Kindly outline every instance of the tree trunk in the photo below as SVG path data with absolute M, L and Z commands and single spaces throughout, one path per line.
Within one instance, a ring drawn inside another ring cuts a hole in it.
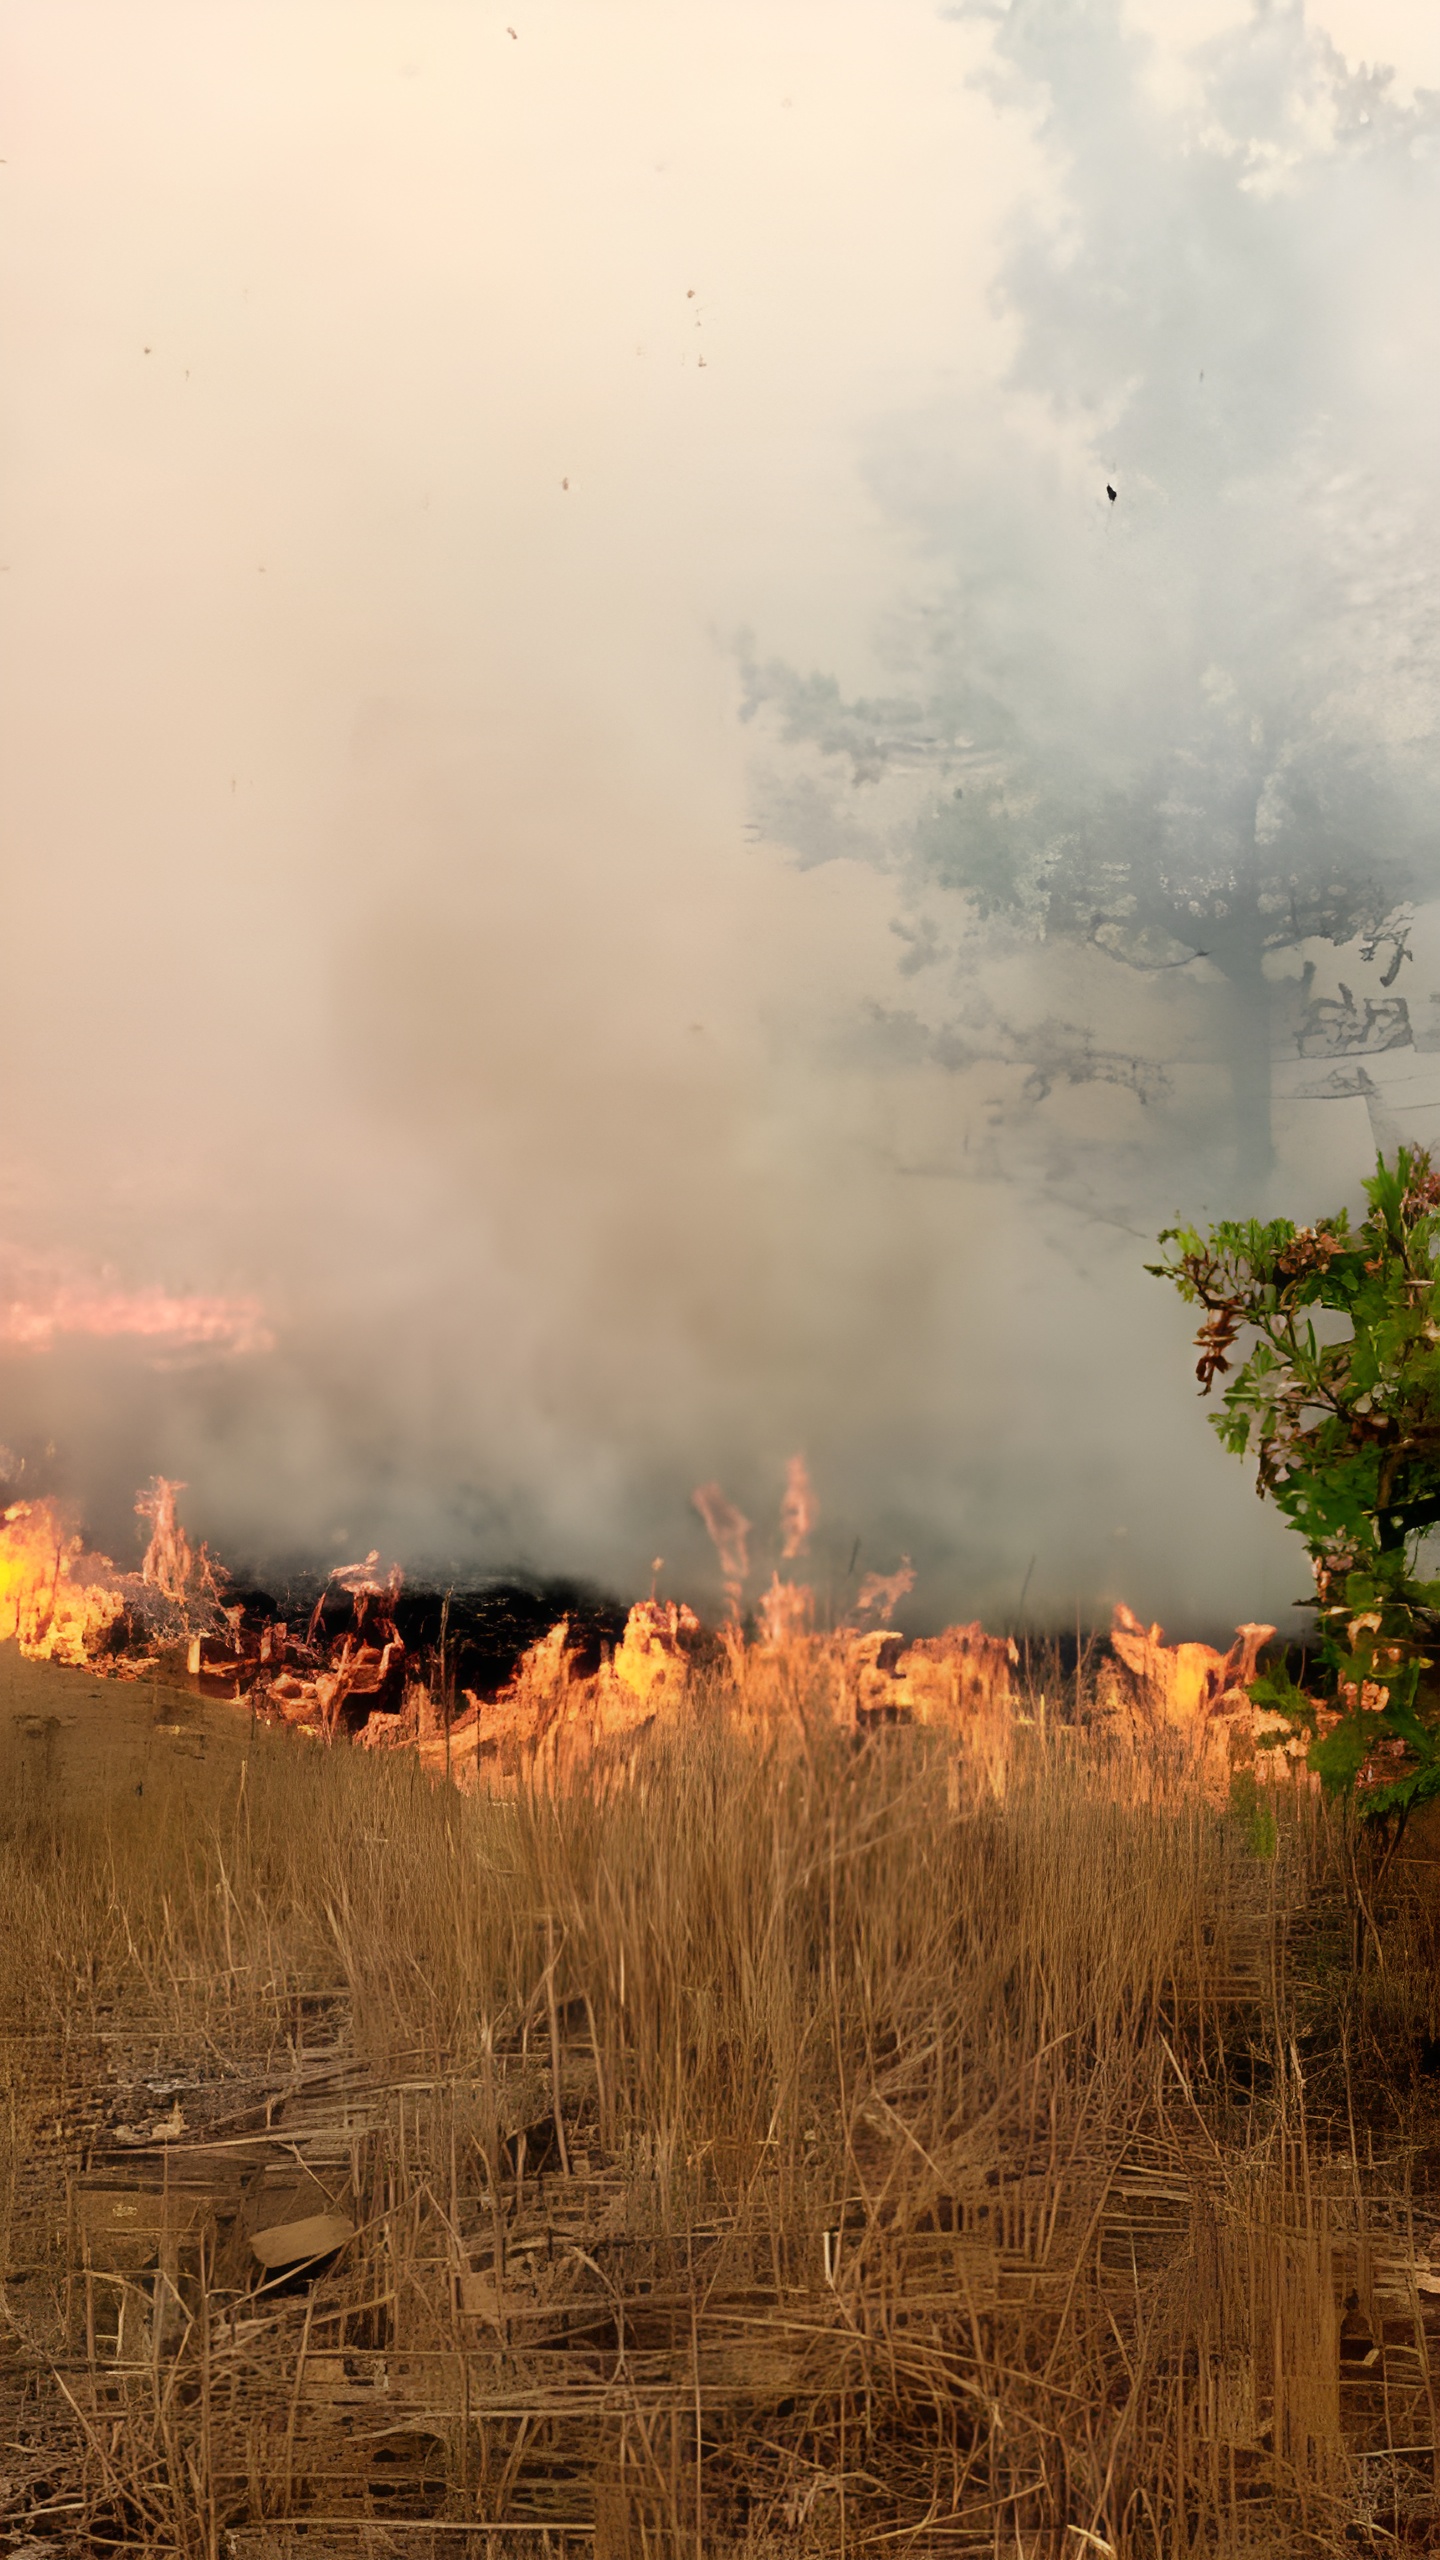
M 1258 937 L 1249 949 L 1239 947 L 1222 961 L 1231 999 L 1225 1034 L 1231 1091 L 1232 1150 L 1239 1214 L 1260 1215 L 1264 1207 L 1262 1195 L 1274 1167 L 1272 1108 L 1273 1059 L 1272 1054 L 1273 989 L 1265 976 Z
M 1260 907 L 1260 884 L 1255 835 L 1263 776 L 1252 770 L 1238 792 L 1232 810 L 1237 858 L 1227 917 L 1217 935 L 1214 956 L 1225 975 L 1231 996 L 1226 1032 L 1232 1103 L 1232 1152 L 1239 1215 L 1262 1215 L 1274 1162 L 1272 1111 L 1273 1067 L 1273 990 L 1264 973 L 1265 934 Z

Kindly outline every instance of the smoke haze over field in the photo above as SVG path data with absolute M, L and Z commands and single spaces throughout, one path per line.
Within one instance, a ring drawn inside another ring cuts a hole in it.
M 1309 1215 L 1355 1193 L 1373 1141 L 1440 1125 L 1440 865 L 1433 832 L 1436 514 L 1433 294 L 1440 27 L 1419 0 L 1246 11 L 1210 0 L 939 10 L 928 0 L 507 0 L 232 0 L 13 0 L 4 20 L 4 630 L 3 1297 L 29 1306 L 39 1271 L 75 1305 L 184 1297 L 206 1310 L 158 1367 L 142 1324 L 0 1331 L 0 1440 L 41 1449 L 127 1562 L 137 1480 L 180 1475 L 196 1534 L 259 1562 L 381 1549 L 448 1572 L 524 1564 L 642 1587 L 661 1553 L 670 1585 L 714 1606 L 716 1570 L 688 1492 L 715 1478 L 756 1522 L 775 1521 L 791 1451 L 806 1450 L 833 1584 L 915 1558 L 914 1621 L 986 1611 L 1062 1620 L 1121 1596 L 1182 1629 L 1283 1611 L 1299 1562 L 1195 1406 L 1184 1314 L 1141 1269 L 1164 1217 L 1270 1204 Z M 1242 839 L 1273 922 L 1234 962 L 1211 940 Z M 1236 1109 L 1265 1087 L 1274 1135 L 1238 1170 Z M 1197 942 L 1176 947 L 1177 901 L 1198 894 Z M 1407 902 L 1412 958 L 1377 940 Z M 223 1308 L 258 1309 L 225 1352 Z

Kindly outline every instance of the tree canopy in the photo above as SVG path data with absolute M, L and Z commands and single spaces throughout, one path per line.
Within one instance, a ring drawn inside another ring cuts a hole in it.
M 1299 10 L 1268 10 L 1198 54 L 1189 108 L 1157 105 L 1145 44 L 1111 0 L 1028 0 L 1005 11 L 960 8 L 990 25 L 996 95 L 1032 118 L 1057 194 L 1013 225 L 996 285 L 1015 353 L 993 417 L 892 425 L 871 464 L 875 494 L 912 542 L 925 598 L 891 614 L 881 652 L 895 681 L 870 696 L 745 650 L 743 707 L 798 770 L 763 785 L 761 821 L 810 860 L 869 851 L 900 883 L 908 974 L 941 1064 L 1068 1049 L 1071 1080 L 1104 1079 L 1152 1101 L 1185 1043 L 1229 1077 L 1228 1176 L 1241 1195 L 1269 1170 L 1273 1055 L 1355 1057 L 1410 1043 L 1403 965 L 1411 907 L 1440 883 L 1431 787 L 1437 757 L 1434 618 L 1419 565 L 1434 537 L 1434 473 L 1407 440 L 1409 404 L 1377 337 L 1387 254 L 1433 197 L 1439 100 L 1398 101 L 1386 73 L 1351 69 Z M 1007 994 L 1002 1022 L 964 947 L 1006 937 L 1035 951 L 1032 1009 Z M 1142 1004 L 1137 976 L 1174 988 L 1170 1060 Z M 1326 944 L 1347 954 L 1341 996 L 1314 978 Z M 1050 1073 L 1021 1087 L 1017 1110 L 1052 1090 Z

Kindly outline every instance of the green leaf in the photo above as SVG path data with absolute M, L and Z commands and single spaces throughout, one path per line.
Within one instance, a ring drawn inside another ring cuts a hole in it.
M 1363 1724 L 1358 1716 L 1344 1720 L 1327 1735 L 1313 1742 L 1307 1756 L 1307 1766 L 1320 1777 L 1327 1795 L 1344 1792 L 1353 1786 L 1374 1742 L 1369 1719 Z
M 1365 1792 L 1360 1804 L 1361 1815 L 1368 1820 L 1395 1811 L 1407 1811 L 1440 1795 L 1440 1760 L 1424 1768 Z
M 1160 1238 L 1165 1260 L 1151 1267 L 1203 1313 L 1198 1341 L 1202 1385 L 1214 1383 L 1216 1357 L 1249 1337 L 1245 1357 L 1228 1372 L 1212 1422 L 1224 1448 L 1255 1463 L 1257 1491 L 1294 1527 L 1309 1552 L 1316 1579 L 1318 1627 L 1310 1649 L 1312 1697 L 1301 1692 L 1281 1664 L 1251 1686 L 1254 1703 L 1311 1737 L 1309 1762 L 1331 1793 L 1353 1790 L 1380 1735 L 1401 1743 L 1414 1766 L 1365 1793 L 1367 1807 L 1423 1800 L 1440 1765 L 1440 1708 L 1420 1686 L 1439 1654 L 1440 1578 L 1421 1580 L 1413 1571 L 1424 1530 L 1440 1519 L 1440 1348 L 1431 1314 L 1440 1306 L 1435 1254 L 1440 1234 L 1440 1185 L 1424 1152 L 1401 1147 L 1366 1181 L 1366 1214 L 1353 1230 L 1344 1207 L 1302 1229 L 1285 1220 L 1228 1220 L 1207 1230 L 1176 1226 Z M 1329 1733 L 1316 1736 L 1321 1706 L 1339 1711 Z
M 1294 1683 L 1284 1665 L 1280 1664 L 1255 1678 L 1249 1685 L 1247 1694 L 1252 1702 L 1263 1709 L 1282 1714 L 1301 1729 L 1313 1730 L 1316 1709 L 1314 1700 Z
M 1408 1702 L 1392 1697 L 1380 1720 L 1413 1750 L 1424 1767 L 1440 1761 L 1440 1743 L 1425 1727 Z

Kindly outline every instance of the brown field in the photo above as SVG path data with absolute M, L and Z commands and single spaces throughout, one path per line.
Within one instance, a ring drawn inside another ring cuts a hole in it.
M 882 1726 L 860 1737 L 807 1710 L 802 1666 L 767 1733 L 716 1669 L 665 1727 L 602 1746 L 566 1780 L 460 1794 L 406 1753 L 336 1748 L 168 1687 L 107 1683 L 0 1652 L 2 2513 L 16 2552 L 278 2555 L 946 2554 L 1053 2560 L 1433 2549 L 1440 2538 L 1433 2373 L 1440 2330 L 1436 1933 L 1424 1857 L 1397 1862 L 1357 1975 L 1340 1826 L 1300 1780 L 1218 1805 L 1161 1748 L 1056 1690 L 1016 1731 L 1004 1787 L 947 1731 Z M 264 2235 L 301 2221 L 326 2253 L 298 2266 Z

